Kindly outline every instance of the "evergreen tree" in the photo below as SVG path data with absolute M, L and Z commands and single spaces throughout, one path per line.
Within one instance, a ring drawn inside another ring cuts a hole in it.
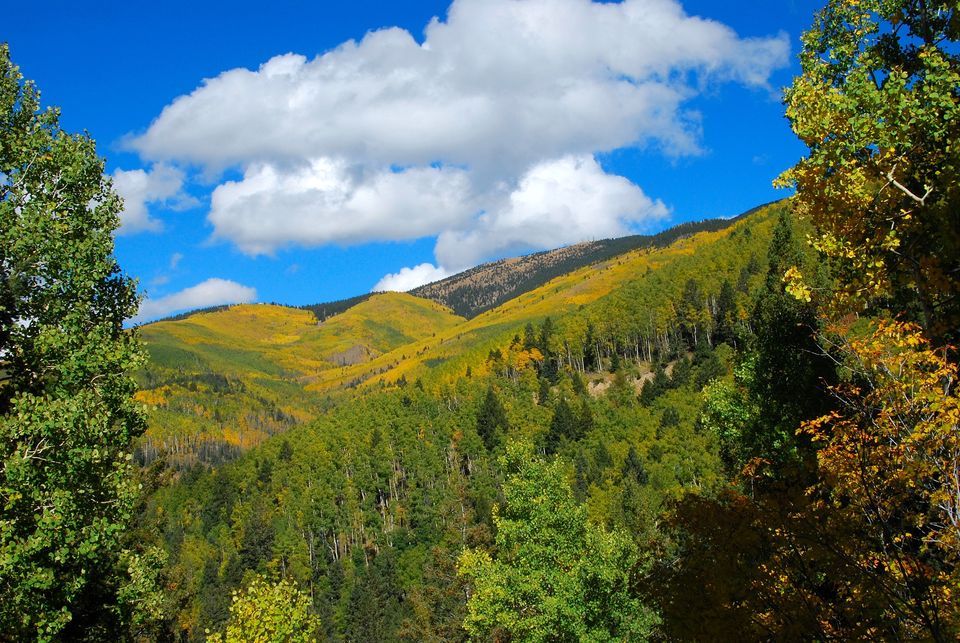
M 725 279 L 722 283 L 720 292 L 717 298 L 717 307 L 715 333 L 717 343 L 726 343 L 736 348 L 736 339 L 735 328 L 737 317 L 737 307 L 735 291 L 729 280 Z
M 401 605 L 400 584 L 396 572 L 393 550 L 389 549 L 377 555 L 368 567 L 362 568 L 362 572 L 350 595 L 350 620 L 346 640 L 361 643 L 394 640 L 403 617 Z
M 629 450 L 621 471 L 622 478 L 633 480 L 642 485 L 647 484 L 648 480 L 648 475 L 642 460 L 636 450 L 632 445 Z
M 581 400 L 579 411 L 577 415 L 577 419 L 578 425 L 575 439 L 581 439 L 592 430 L 594 425 L 593 412 L 589 400 L 585 398 Z
M 547 378 L 551 383 L 556 383 L 559 375 L 559 370 L 556 356 L 552 349 L 552 344 L 555 331 L 555 327 L 552 319 L 548 316 L 544 320 L 541 326 L 537 346 L 543 355 L 544 359 L 541 369 L 541 374 Z
M 571 381 L 573 390 L 575 394 L 581 397 L 586 397 L 589 393 L 586 383 L 582 375 L 579 372 L 575 371 L 571 374 Z
M 779 215 L 770 245 L 766 281 L 752 314 L 751 325 L 754 330 L 752 350 L 751 396 L 758 406 L 762 422 L 744 428 L 743 452 L 747 458 L 758 457 L 774 462 L 795 459 L 802 444 L 797 440 L 796 430 L 800 422 L 821 415 L 831 404 L 826 388 L 835 380 L 834 363 L 817 342 L 820 325 L 814 304 L 798 300 L 785 291 L 783 276 L 790 267 L 802 264 L 803 254 L 794 234 L 789 212 L 784 209 Z
M 500 440 L 509 430 L 509 424 L 506 416 L 506 412 L 491 383 L 488 388 L 477 417 L 476 430 L 488 451 L 492 450 L 499 444 Z
M 539 386 L 537 398 L 538 404 L 545 405 L 549 402 L 550 388 L 550 382 L 545 378 L 541 377 L 539 380 Z
M 546 438 L 545 450 L 549 454 L 556 453 L 565 441 L 576 439 L 578 431 L 578 421 L 564 396 L 561 396 L 555 407 L 553 417 Z
M 662 364 L 658 363 L 655 369 L 653 378 L 644 382 L 640 395 L 640 402 L 645 406 L 649 405 L 657 398 L 665 392 L 671 387 L 671 381 Z
M 672 406 L 666 408 L 661 416 L 660 423 L 660 427 L 663 428 L 680 425 L 680 413 Z
M 587 371 L 595 371 L 599 370 L 599 365 L 597 362 L 596 340 L 595 331 L 592 323 L 588 323 L 586 333 L 584 340 L 584 369 Z
M 540 348 L 540 344 L 538 341 L 536 332 L 532 323 L 528 322 L 525 327 L 524 330 L 523 346 L 524 350 L 529 350 L 533 348 Z

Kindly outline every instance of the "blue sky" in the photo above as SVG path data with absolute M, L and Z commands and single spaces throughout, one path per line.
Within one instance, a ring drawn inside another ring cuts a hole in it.
M 779 93 L 797 72 L 799 36 L 821 3 L 798 0 L 751 1 L 637 0 L 602 4 L 581 0 L 460 0 L 450 2 L 254 2 L 52 2 L 11 5 L 0 38 L 9 41 L 13 60 L 41 88 L 44 104 L 61 106 L 64 129 L 90 131 L 127 206 L 116 252 L 124 270 L 138 278 L 147 297 L 141 320 L 187 308 L 239 301 L 272 301 L 297 305 L 344 298 L 378 287 L 404 289 L 489 259 L 588 239 L 659 230 L 686 220 L 732 215 L 782 196 L 770 182 L 804 153 L 782 115 Z

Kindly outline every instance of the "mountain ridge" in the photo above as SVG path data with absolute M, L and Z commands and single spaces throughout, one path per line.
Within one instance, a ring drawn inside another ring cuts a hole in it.
M 657 233 L 649 235 L 635 235 L 580 242 L 557 248 L 486 262 L 439 280 L 422 285 L 404 292 L 420 298 L 431 300 L 449 308 L 457 315 L 469 319 L 547 283 L 554 278 L 594 263 L 598 263 L 640 248 L 663 248 L 683 237 L 706 231 L 722 230 L 758 211 L 781 201 L 777 200 L 757 206 L 737 215 L 727 218 L 718 217 L 680 223 Z M 378 293 L 370 292 L 341 299 L 302 305 L 291 305 L 278 302 L 262 302 L 265 304 L 310 311 L 322 322 L 366 301 Z M 225 304 L 186 311 L 141 324 L 144 327 L 163 322 L 181 321 L 196 315 L 226 311 L 239 304 Z M 506 284 L 503 289 L 490 291 L 489 282 Z M 506 274 L 512 270 L 516 276 L 511 280 Z M 477 285 L 477 281 L 489 283 L 486 287 Z
M 484 263 L 446 278 L 409 290 L 410 294 L 432 300 L 450 307 L 456 314 L 470 319 L 511 299 L 542 286 L 554 278 L 594 263 L 598 263 L 640 248 L 663 248 L 683 237 L 701 232 L 722 230 L 777 201 L 755 207 L 731 218 L 714 218 L 681 223 L 653 235 L 638 235 L 582 242 L 550 250 Z

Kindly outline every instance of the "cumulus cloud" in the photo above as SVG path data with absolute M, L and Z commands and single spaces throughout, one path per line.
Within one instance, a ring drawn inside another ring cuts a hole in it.
M 166 296 L 155 299 L 149 298 L 142 302 L 138 315 L 131 320 L 132 323 L 141 323 L 183 311 L 213 306 L 241 303 L 248 303 L 256 300 L 257 294 L 256 290 L 233 281 L 216 278 L 211 278 L 196 285 Z
M 256 70 L 234 69 L 207 80 L 191 94 L 177 98 L 131 146 L 148 159 L 175 159 L 220 168 L 259 160 L 298 161 L 319 154 L 376 164 L 425 165 L 437 160 L 488 170 L 507 167 L 516 171 L 542 159 L 570 153 L 591 153 L 653 140 L 676 154 L 696 150 L 696 134 L 680 106 L 706 80 L 733 81 L 754 86 L 764 86 L 772 70 L 786 64 L 790 48 L 786 33 L 770 38 L 741 38 L 724 24 L 687 15 L 676 0 L 626 0 L 620 3 L 596 3 L 585 0 L 458 0 L 451 5 L 446 21 L 434 19 L 426 29 L 422 45 L 407 31 L 395 28 L 371 32 L 359 42 L 350 41 L 312 60 L 293 54 L 276 56 Z
M 176 209 L 192 205 L 197 202 L 182 191 L 184 180 L 184 174 L 180 169 L 161 163 L 155 165 L 149 170 L 140 169 L 130 170 L 115 170 L 113 177 L 114 187 L 124 201 L 124 209 L 120 215 L 121 226 L 116 233 L 123 235 L 148 231 L 157 232 L 162 229 L 162 222 L 150 216 L 148 204 L 160 204 Z
M 247 168 L 242 180 L 226 182 L 213 191 L 209 220 L 214 228 L 214 238 L 228 239 L 249 254 L 265 254 L 287 244 L 318 245 L 329 243 L 355 243 L 373 240 L 405 240 L 431 235 L 470 216 L 473 211 L 470 183 L 464 170 L 444 167 L 421 167 L 398 171 L 387 169 L 372 172 L 332 158 L 316 158 L 297 168 L 287 169 L 268 164 L 254 164 Z
M 488 256 L 511 250 L 545 249 L 590 239 L 618 237 L 631 233 L 635 227 L 668 216 L 669 210 L 661 201 L 650 199 L 640 188 L 623 177 L 607 174 L 592 156 L 569 156 L 556 160 L 537 164 L 524 175 L 519 184 L 496 208 L 482 215 L 466 230 L 445 231 L 439 237 L 435 253 L 442 266 L 458 269 L 473 265 Z
M 454 0 L 445 18 L 431 20 L 420 40 L 398 27 L 375 31 L 312 59 L 291 53 L 272 58 L 256 69 L 233 69 L 206 80 L 191 93 L 172 101 L 145 132 L 127 141 L 145 160 L 194 165 L 213 178 L 228 167 L 240 170 L 242 178 L 221 183 L 213 192 L 209 216 L 214 238 L 230 241 L 248 254 L 264 254 L 289 245 L 348 244 L 439 235 L 436 260 L 445 268 L 472 262 L 507 247 L 551 244 L 626 233 L 638 222 L 667 211 L 624 178 L 606 175 L 593 160 L 597 153 L 633 146 L 648 146 L 672 157 L 700 153 L 700 120 L 689 102 L 708 86 L 728 82 L 765 89 L 772 72 L 788 63 L 789 37 L 742 38 L 725 24 L 687 14 L 678 0 L 627 0 L 601 3 L 588 0 Z
M 386 275 L 372 288 L 372 292 L 383 292 L 387 291 L 402 292 L 407 292 L 419 286 L 444 279 L 452 274 L 443 268 L 429 263 L 424 263 L 413 267 L 404 267 L 399 272 Z

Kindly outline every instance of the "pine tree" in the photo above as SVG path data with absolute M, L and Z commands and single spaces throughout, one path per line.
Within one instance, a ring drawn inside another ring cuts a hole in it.
M 492 385 L 489 385 L 484 400 L 481 405 L 477 418 L 477 432 L 488 451 L 493 449 L 499 444 L 500 440 L 509 430 L 509 425 L 504 407 L 497 396 Z
M 575 438 L 577 431 L 577 420 L 569 404 L 565 398 L 561 396 L 555 407 L 553 417 L 547 434 L 545 448 L 548 454 L 556 453 L 564 442 Z

